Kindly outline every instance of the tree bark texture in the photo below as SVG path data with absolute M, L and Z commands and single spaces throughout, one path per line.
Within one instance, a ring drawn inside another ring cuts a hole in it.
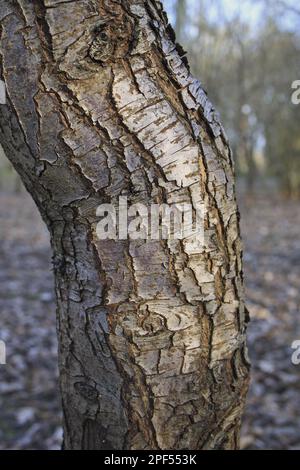
M 176 5 L 175 12 L 176 16 L 175 29 L 177 40 L 181 43 L 182 39 L 185 23 L 186 25 L 186 13 L 187 9 L 186 0 L 176 0 Z
M 245 344 L 247 317 L 243 299 L 242 262 L 238 212 L 235 197 L 231 151 L 219 120 L 199 82 L 191 75 L 160 2 L 152 0 L 2 0 L 0 6 L 1 44 L 1 77 L 7 87 L 7 104 L 0 107 L 0 137 L 4 149 L 35 201 L 50 232 L 56 285 L 60 376 L 64 418 L 64 449 L 237 449 L 240 424 L 248 383 L 249 364 Z M 101 203 L 115 202 L 123 194 L 132 203 L 172 203 L 182 201 L 195 205 L 201 200 L 205 205 L 205 244 L 199 252 L 190 254 L 184 241 L 98 240 L 96 234 L 96 209 Z

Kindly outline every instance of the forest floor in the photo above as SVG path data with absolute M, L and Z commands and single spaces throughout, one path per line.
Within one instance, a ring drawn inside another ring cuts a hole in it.
M 55 306 L 48 234 L 28 195 L 23 192 L 18 195 L 0 193 L 0 339 L 7 343 L 7 365 L 0 365 L 0 449 L 60 449 L 62 436 L 59 391 L 57 376 L 57 350 L 55 324 Z M 252 362 L 252 379 L 246 412 L 243 423 L 242 449 L 300 449 L 300 367 L 292 364 L 292 343 L 300 338 L 300 214 L 299 203 L 260 198 L 252 199 L 241 199 L 242 226 L 245 251 L 245 272 L 248 307 L 253 318 L 249 328 L 249 349 Z

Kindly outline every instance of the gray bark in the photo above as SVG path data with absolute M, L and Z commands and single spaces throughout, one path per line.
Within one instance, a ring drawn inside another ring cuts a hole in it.
M 8 104 L 0 107 L 0 137 L 4 149 L 35 201 L 50 232 L 56 285 L 60 376 L 64 418 L 64 448 L 72 449 L 237 449 L 240 424 L 248 383 L 249 365 L 245 346 L 246 316 L 243 298 L 242 262 L 238 212 L 235 197 L 231 151 L 217 116 L 199 82 L 191 76 L 187 64 L 174 44 L 173 32 L 159 2 L 138 0 L 80 0 L 76 1 L 40 0 L 2 0 L 0 7 L 1 44 L 1 74 L 7 88 Z M 130 202 L 156 203 L 182 201 L 194 204 L 202 200 L 207 209 L 205 224 L 206 243 L 198 253 L 189 254 L 184 241 L 99 241 L 96 236 L 96 207 L 105 202 L 115 202 L 120 195 L 127 195 Z

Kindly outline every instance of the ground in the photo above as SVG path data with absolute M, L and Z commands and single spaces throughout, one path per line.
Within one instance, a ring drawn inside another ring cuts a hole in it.
M 18 194 L 1 193 L 0 224 L 0 340 L 5 340 L 7 347 L 7 365 L 0 365 L 0 449 L 59 449 L 61 444 L 61 420 L 59 390 L 57 378 L 57 349 L 55 325 L 55 306 L 48 234 L 29 196 L 22 191 Z M 300 338 L 300 319 L 299 315 L 300 295 L 300 219 L 299 202 L 282 201 L 273 196 L 252 199 L 241 197 L 242 228 L 245 250 L 245 270 L 247 302 L 252 318 L 249 328 L 249 350 L 253 365 L 252 380 L 246 413 L 243 422 L 242 449 L 300 449 L 300 366 L 292 365 L 292 342 Z

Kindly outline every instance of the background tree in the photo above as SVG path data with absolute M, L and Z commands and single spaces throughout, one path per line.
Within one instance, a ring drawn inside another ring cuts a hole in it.
M 177 40 L 181 42 L 183 38 L 184 33 L 184 29 L 186 25 L 186 0 L 176 0 L 176 18 L 175 29 Z
M 228 134 L 232 143 L 238 176 L 246 183 L 250 193 L 256 188 L 262 189 L 270 185 L 290 197 L 299 197 L 299 159 L 298 133 L 295 129 L 300 118 L 300 107 L 291 104 L 291 84 L 299 75 L 298 67 L 300 46 L 299 25 L 299 16 L 293 1 L 267 1 L 248 2 L 251 20 L 246 13 L 246 4 L 241 9 L 234 0 L 229 5 L 222 0 L 195 2 L 191 0 L 187 6 L 187 25 L 183 39 L 184 47 L 188 50 L 192 69 L 202 79 L 204 87 L 209 89 L 210 96 L 224 120 Z

